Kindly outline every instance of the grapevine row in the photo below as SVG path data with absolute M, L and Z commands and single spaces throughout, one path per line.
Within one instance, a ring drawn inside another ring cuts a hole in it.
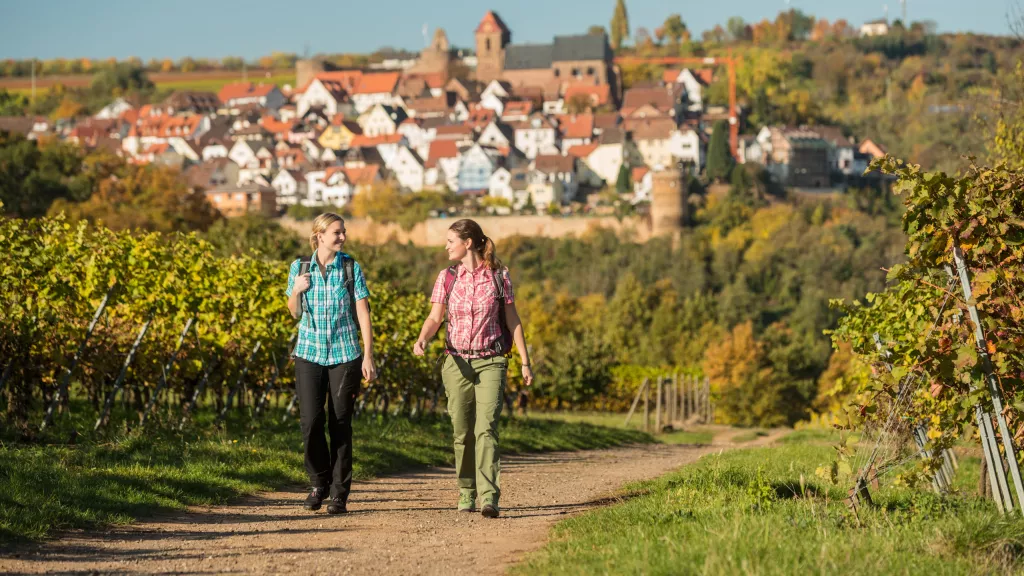
M 95 429 L 107 429 L 112 419 L 122 419 L 131 426 L 144 426 L 155 421 L 180 425 L 198 410 L 212 410 L 220 420 L 239 407 L 255 416 L 262 413 L 272 397 L 280 401 L 292 393 L 293 380 L 289 357 L 297 328 L 286 307 L 285 291 L 289 263 L 269 261 L 252 256 L 216 257 L 211 246 L 193 234 L 120 233 L 85 223 L 71 224 L 61 216 L 32 220 L 0 219 L 0 400 L 5 422 L 24 431 L 44 429 L 66 413 L 70 398 L 81 399 L 95 417 Z M 424 295 L 399 294 L 385 287 L 372 287 L 377 356 L 382 377 L 368 388 L 363 408 L 390 408 L 412 411 L 436 404 L 436 385 L 430 360 L 411 355 L 415 326 L 427 307 Z

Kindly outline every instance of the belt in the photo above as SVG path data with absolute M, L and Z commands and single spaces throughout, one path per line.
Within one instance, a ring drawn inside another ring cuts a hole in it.
M 492 348 L 480 350 L 447 348 L 446 350 L 449 354 L 457 356 L 482 356 L 486 355 L 495 356 L 501 355 L 502 354 Z

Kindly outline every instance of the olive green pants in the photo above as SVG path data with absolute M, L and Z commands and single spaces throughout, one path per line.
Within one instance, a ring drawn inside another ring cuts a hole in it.
M 483 359 L 471 359 L 449 356 L 445 359 L 442 369 L 442 377 L 448 401 L 447 408 L 453 424 L 455 461 L 460 493 L 475 499 L 479 493 L 481 505 L 492 504 L 497 506 L 500 495 L 499 481 L 500 475 L 500 457 L 498 445 L 498 421 L 502 408 L 508 363 L 507 358 L 500 356 Z

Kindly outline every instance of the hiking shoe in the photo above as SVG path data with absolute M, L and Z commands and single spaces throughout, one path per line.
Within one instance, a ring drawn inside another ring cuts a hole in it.
M 481 510 L 482 516 L 486 518 L 497 518 L 499 515 L 499 510 L 497 505 L 488 503 L 483 506 Z
M 310 493 L 306 498 L 304 503 L 304 507 L 306 510 L 315 511 L 320 509 L 323 501 L 327 496 L 327 490 L 324 488 L 314 487 Z
M 475 502 L 475 498 L 465 494 L 460 494 L 458 505 L 458 512 L 476 512 Z
M 328 505 L 326 510 L 328 514 L 336 515 L 337 514 L 345 514 L 348 512 L 346 502 L 341 498 L 335 496 Z

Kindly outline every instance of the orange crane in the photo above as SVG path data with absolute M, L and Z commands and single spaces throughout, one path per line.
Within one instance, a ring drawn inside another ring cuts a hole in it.
M 699 65 L 712 66 L 725 65 L 727 68 L 729 84 L 729 127 L 730 149 L 735 159 L 740 160 L 738 153 L 739 119 L 737 109 L 736 70 L 740 58 L 734 58 L 730 49 L 729 55 L 725 57 L 644 57 L 630 56 L 616 57 L 613 61 L 617 64 L 689 65 Z

